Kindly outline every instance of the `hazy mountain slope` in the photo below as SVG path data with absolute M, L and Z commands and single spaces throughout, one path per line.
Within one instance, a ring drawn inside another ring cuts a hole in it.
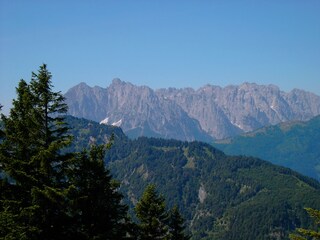
M 112 172 L 114 177 L 121 182 L 121 190 L 126 197 L 126 202 L 133 206 L 140 197 L 145 186 L 150 183 L 154 183 L 158 186 L 158 190 L 165 195 L 169 208 L 178 203 L 180 209 L 187 221 L 188 228 L 192 233 L 194 239 L 256 240 L 263 239 L 287 239 L 288 233 L 297 226 L 306 226 L 310 224 L 303 207 L 320 208 L 320 187 L 319 183 L 283 167 L 279 167 L 255 158 L 243 157 L 231 157 L 207 144 L 196 142 L 191 143 L 171 140 L 140 138 L 136 140 L 130 140 L 120 133 L 118 128 L 105 126 L 82 119 L 80 123 L 76 123 L 77 119 L 71 117 L 75 137 L 75 146 L 88 144 L 88 139 L 78 137 L 77 134 L 84 133 L 92 139 L 97 139 L 96 143 L 105 143 L 112 132 L 116 132 L 116 138 L 113 146 L 106 156 L 106 161 Z
M 217 141 L 214 146 L 224 151 L 225 153 L 233 155 L 248 155 L 258 157 L 272 162 L 273 163 L 288 167 L 301 173 L 320 180 L 320 115 L 306 122 L 293 122 L 278 124 L 280 125 L 266 127 L 244 135 L 235 137 L 227 140 Z
M 280 91 L 278 87 L 271 85 L 266 86 L 247 83 L 237 86 L 228 86 L 224 88 L 208 85 L 196 90 L 190 88 L 178 89 L 173 88 L 153 90 L 145 86 L 138 86 L 115 79 L 109 87 L 105 88 L 95 87 L 91 88 L 83 83 L 72 88 L 65 94 L 69 108 L 69 113 L 74 116 L 83 117 L 100 122 L 102 120 L 107 118 L 110 124 L 115 123 L 121 126 L 125 133 L 134 137 L 143 135 L 186 140 L 197 140 L 210 141 L 210 137 L 217 139 L 221 139 L 257 129 L 264 126 L 291 120 L 308 120 L 320 113 L 320 97 L 308 92 L 296 89 L 288 93 Z

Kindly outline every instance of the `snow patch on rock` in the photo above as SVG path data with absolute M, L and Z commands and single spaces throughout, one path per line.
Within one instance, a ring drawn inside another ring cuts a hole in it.
M 108 125 L 109 121 L 109 117 L 108 117 L 104 119 L 99 123 L 102 124 Z

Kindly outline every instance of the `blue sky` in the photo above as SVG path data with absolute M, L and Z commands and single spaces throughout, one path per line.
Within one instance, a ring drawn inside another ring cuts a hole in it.
M 71 87 L 81 82 L 85 82 L 89 85 L 107 87 L 115 77 L 139 85 L 147 85 L 153 88 L 172 87 L 189 87 L 198 88 L 206 84 L 225 86 L 231 84 L 236 85 L 246 82 L 255 82 L 259 84 L 275 84 L 286 92 L 298 87 L 320 95 L 320 0 L 267 0 L 263 1 L 245 0 L 204 0 L 200 1 L 192 0 L 117 0 L 113 1 L 91 0 L 84 1 L 0 0 L 0 103 L 6 106 L 5 113 L 15 95 L 15 89 L 20 79 L 30 80 L 32 70 L 36 71 L 42 63 L 46 63 L 53 76 L 54 89 L 65 92 Z

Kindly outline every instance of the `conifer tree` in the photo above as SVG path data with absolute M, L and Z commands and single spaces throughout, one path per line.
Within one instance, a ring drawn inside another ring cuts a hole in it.
M 104 163 L 105 146 L 92 146 L 89 152 L 85 150 L 75 156 L 73 163 L 68 176 L 73 187 L 73 191 L 70 192 L 69 197 L 71 202 L 70 207 L 70 215 L 72 216 L 71 225 L 73 233 L 73 238 L 80 239 L 102 239 L 106 240 L 110 239 L 125 239 L 127 231 L 126 225 L 127 223 L 127 206 L 121 204 L 122 195 L 117 192 L 118 184 L 112 180 L 111 176 Z
M 190 237 L 184 233 L 185 229 L 184 224 L 184 220 L 181 215 L 179 211 L 177 206 L 175 206 L 170 210 L 169 215 L 169 222 L 170 240 L 186 240 L 190 239 Z
M 18 239 L 22 238 L 27 239 L 32 236 L 38 230 L 34 227 L 30 227 L 28 222 L 31 217 L 31 213 L 34 209 L 31 205 L 31 188 L 36 182 L 34 176 L 35 172 L 32 166 L 31 156 L 36 153 L 35 138 L 32 136 L 36 129 L 33 129 L 32 118 L 29 117 L 32 113 L 32 98 L 29 85 L 22 79 L 16 89 L 17 95 L 17 99 L 13 101 L 13 108 L 11 109 L 9 117 L 1 116 L 4 126 L 4 137 L 0 147 L 0 162 L 3 172 L 3 177 L 1 180 L 1 217 L 9 219 L 1 224 L 2 236 L 11 239 Z M 18 232 L 12 234 L 15 228 Z
M 51 144 L 55 142 L 59 142 L 60 143 L 67 138 L 66 133 L 68 128 L 64 125 L 63 118 L 59 115 L 67 113 L 67 107 L 64 96 L 59 92 L 53 92 L 52 89 L 52 80 L 51 82 L 52 75 L 47 69 L 46 65 L 44 63 L 40 68 L 37 74 L 33 72 L 31 81 L 30 86 L 34 99 L 34 104 L 36 121 L 39 127 L 43 130 L 38 132 L 39 134 L 39 140 L 43 145 L 47 147 Z
M 17 99 L 13 101 L 13 107 L 10 111 L 10 116 L 8 117 L 2 115 L 2 120 L 5 127 L 4 132 L 5 138 L 1 145 L 3 154 L 2 163 L 8 174 L 15 179 L 17 185 L 23 182 L 25 184 L 33 180 L 32 177 L 28 177 L 26 173 L 29 164 L 28 160 L 35 152 L 35 140 L 34 132 L 36 131 L 31 117 L 32 111 L 32 98 L 29 86 L 24 80 L 21 80 L 18 87 L 16 89 L 17 95 Z
M 60 229 L 63 225 L 63 219 L 66 217 L 63 208 L 64 189 L 61 186 L 66 183 L 63 178 L 63 163 L 66 157 L 60 154 L 60 150 L 68 144 L 67 128 L 63 125 L 62 118 L 57 114 L 62 114 L 67 110 L 63 96 L 59 93 L 52 92 L 51 86 L 51 75 L 46 68 L 46 65 L 42 65 L 37 75 L 33 72 L 30 86 L 22 79 L 17 88 L 17 99 L 13 101 L 13 106 L 8 117 L 2 115 L 2 119 L 4 126 L 4 138 L 1 143 L 0 152 L 0 163 L 5 174 L 6 179 L 2 179 L 2 186 L 5 190 L 1 204 L 2 210 L 14 217 L 15 221 L 12 221 L 17 229 L 23 229 L 24 234 L 23 238 L 28 239 L 42 238 L 45 239 L 60 239 L 57 235 Z M 7 229 L 12 228 L 7 225 Z
M 137 204 L 135 208 L 136 215 L 139 220 L 138 229 L 139 227 L 139 239 L 144 240 L 165 239 L 169 239 L 169 229 L 167 225 L 168 215 L 166 211 L 165 202 L 164 198 L 156 192 L 156 188 L 155 185 L 148 185 L 141 198 Z

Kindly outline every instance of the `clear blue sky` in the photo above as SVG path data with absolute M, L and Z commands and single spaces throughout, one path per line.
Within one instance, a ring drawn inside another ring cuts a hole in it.
M 125 0 L 121 1 L 93 0 L 82 1 L 60 0 L 51 1 L 37 0 L 0 0 L 0 102 L 8 108 L 11 99 L 15 97 L 15 89 L 20 79 L 30 80 L 32 70 L 36 71 L 42 63 L 46 63 L 53 76 L 54 89 L 64 92 L 71 87 L 81 82 L 85 82 L 89 85 L 108 86 L 115 77 L 139 85 L 147 85 L 153 88 L 170 87 L 189 87 L 198 88 L 208 83 L 223 86 L 231 84 L 237 85 L 246 82 L 255 82 L 259 84 L 276 84 L 285 92 L 297 87 L 320 95 L 320 0 L 314 0 L 242 0 L 160 0 Z

